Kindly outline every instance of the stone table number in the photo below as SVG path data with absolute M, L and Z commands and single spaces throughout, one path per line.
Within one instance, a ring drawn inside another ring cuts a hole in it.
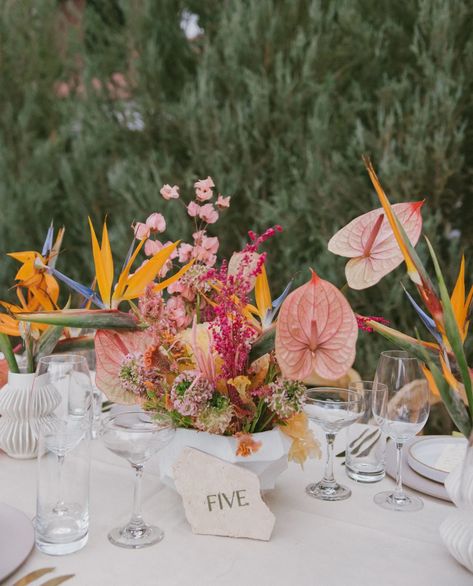
M 260 484 L 257 475 L 252 472 L 214 457 L 192 448 L 186 448 L 174 466 L 174 479 L 176 487 L 183 500 L 186 517 L 191 526 L 193 533 L 255 539 L 269 541 L 274 526 L 275 518 L 260 496 Z

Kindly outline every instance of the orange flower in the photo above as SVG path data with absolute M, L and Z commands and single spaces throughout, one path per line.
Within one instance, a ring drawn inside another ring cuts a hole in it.
M 307 416 L 303 412 L 294 414 L 287 422 L 286 425 L 281 426 L 280 429 L 284 434 L 288 436 L 293 440 L 288 456 L 288 460 L 297 462 L 302 466 L 306 459 L 310 457 L 315 458 L 320 458 L 321 454 L 320 445 L 309 428 Z
M 248 433 L 241 432 L 234 435 L 238 441 L 238 446 L 236 452 L 236 456 L 247 457 L 258 451 L 262 447 L 262 442 L 256 441 L 253 439 L 252 435 Z

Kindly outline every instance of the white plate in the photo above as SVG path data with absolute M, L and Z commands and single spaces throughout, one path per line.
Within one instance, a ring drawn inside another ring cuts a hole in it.
M 452 502 L 443 484 L 428 479 L 416 473 L 409 465 L 407 461 L 407 451 L 410 446 L 416 439 L 406 442 L 403 452 L 402 467 L 402 474 L 403 484 L 420 492 L 437 498 Z M 388 441 L 386 449 L 386 471 L 388 475 L 395 479 L 396 475 L 396 449 L 393 441 Z
M 0 583 L 17 569 L 27 558 L 33 548 L 35 539 L 33 526 L 31 520 L 22 512 L 5 504 L 0 503 Z
M 410 445 L 408 452 L 408 462 L 410 467 L 419 474 L 429 479 L 439 483 L 444 483 L 446 478 L 451 471 L 463 460 L 467 443 L 465 438 L 446 436 L 425 436 L 416 439 Z

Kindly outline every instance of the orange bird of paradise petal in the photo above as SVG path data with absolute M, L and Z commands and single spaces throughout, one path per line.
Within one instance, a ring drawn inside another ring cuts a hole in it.
M 382 207 L 357 217 L 335 234 L 328 243 L 328 250 L 335 254 L 350 258 L 345 268 L 346 279 L 350 288 L 360 290 L 373 286 L 403 262 L 404 258 Z M 423 201 L 406 203 L 394 204 L 392 208 L 413 245 L 417 245 L 422 229 L 422 219 L 420 211 Z
M 311 280 L 291 293 L 282 304 L 276 328 L 275 346 L 277 359 L 284 377 L 291 379 L 302 380 L 315 373 L 324 378 L 333 380 L 343 376 L 354 363 L 358 330 L 356 318 L 348 302 L 341 292 L 332 284 L 320 278 L 313 271 Z

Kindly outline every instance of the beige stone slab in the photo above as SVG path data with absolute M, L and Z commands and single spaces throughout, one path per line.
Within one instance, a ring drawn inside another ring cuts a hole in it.
M 275 517 L 261 498 L 259 478 L 252 472 L 214 457 L 192 448 L 185 448 L 173 467 L 174 479 L 177 490 L 182 498 L 186 516 L 194 533 L 264 540 L 269 541 L 275 522 Z

